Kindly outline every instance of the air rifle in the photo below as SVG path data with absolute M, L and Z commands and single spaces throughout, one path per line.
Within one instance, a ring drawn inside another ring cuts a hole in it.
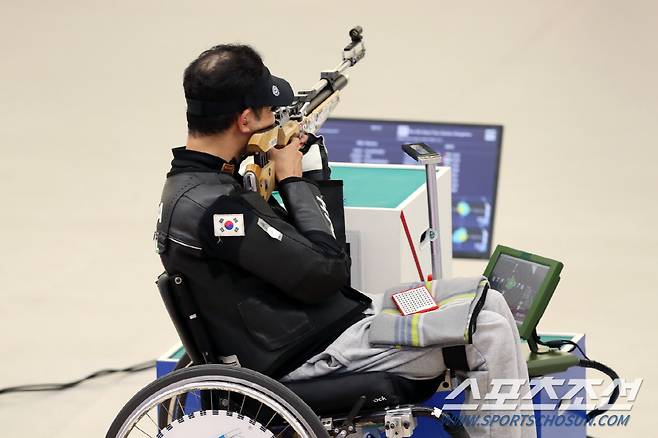
M 268 160 L 267 153 L 271 148 L 287 146 L 292 136 L 298 136 L 302 132 L 315 134 L 331 114 L 339 102 L 340 98 L 339 93 L 348 84 L 348 78 L 345 74 L 346 70 L 353 66 L 365 56 L 365 47 L 363 43 L 363 30 L 361 26 L 356 26 L 349 31 L 351 42 L 343 49 L 342 62 L 333 70 L 321 72 L 321 79 L 309 90 L 299 91 L 295 96 L 293 103 L 289 106 L 277 108 L 275 112 L 275 126 L 262 132 L 257 132 L 249 139 L 247 147 L 247 154 L 254 154 L 253 163 L 247 165 L 243 177 L 245 189 L 259 192 L 265 200 L 269 198 L 275 186 L 274 162 Z

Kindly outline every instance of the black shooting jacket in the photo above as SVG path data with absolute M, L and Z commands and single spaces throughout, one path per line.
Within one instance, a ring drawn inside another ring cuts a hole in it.
M 240 365 L 276 378 L 286 375 L 334 340 L 349 326 L 362 317 L 370 302 L 369 298 L 348 286 L 350 259 L 335 239 L 333 226 L 319 186 L 315 183 L 301 178 L 287 178 L 279 184 L 279 191 L 285 206 L 285 210 L 273 199 L 266 203 L 257 193 L 243 190 L 235 162 L 228 163 L 216 156 L 175 147 L 172 167 L 164 185 L 156 230 L 157 251 L 168 274 L 182 274 L 199 310 L 202 321 L 212 336 L 213 348 L 222 356 L 236 355 Z

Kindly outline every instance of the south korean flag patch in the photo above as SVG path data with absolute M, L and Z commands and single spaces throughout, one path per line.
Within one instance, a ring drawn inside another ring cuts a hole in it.
M 245 236 L 243 214 L 213 214 L 214 235 L 217 237 L 232 236 Z

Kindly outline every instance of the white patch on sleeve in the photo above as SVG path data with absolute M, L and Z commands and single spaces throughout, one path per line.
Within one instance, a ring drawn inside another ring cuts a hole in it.
M 335 238 L 335 233 L 334 229 L 333 224 L 330 218 L 329 213 L 327 209 L 326 204 L 321 196 L 316 196 L 316 200 L 318 201 L 318 204 L 328 222 L 332 236 Z
M 258 226 L 265 231 L 268 235 L 274 239 L 281 241 L 283 236 L 283 233 L 282 233 L 278 230 L 269 224 L 265 221 L 263 219 L 259 218 L 257 222 Z
M 319 145 L 315 143 L 310 146 L 308 151 L 303 155 L 302 160 L 302 170 L 303 172 L 323 169 L 322 157 Z
M 213 214 L 214 235 L 217 237 L 230 236 L 245 236 L 243 214 Z

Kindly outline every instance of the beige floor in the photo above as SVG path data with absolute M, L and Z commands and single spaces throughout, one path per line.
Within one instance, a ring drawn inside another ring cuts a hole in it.
M 382 9 L 380 1 L 340 2 L 322 11 L 322 30 L 298 1 L 268 2 L 258 6 L 232 3 L 228 13 L 223 2 L 36 2 L 3 2 L 0 17 L 0 219 L 2 250 L 0 254 L 0 386 L 74 379 L 99 368 L 123 366 L 156 357 L 176 340 L 152 281 L 160 269 L 151 241 L 159 193 L 169 158 L 168 147 L 184 143 L 183 103 L 180 83 L 183 67 L 201 50 L 216 42 L 241 40 L 256 45 L 273 71 L 287 76 L 298 89 L 316 80 L 318 70 L 335 64 L 348 26 L 358 22 L 366 28 L 368 56 L 355 72 L 337 114 L 347 116 L 502 123 L 505 129 L 494 242 L 529 250 L 565 261 L 562 282 L 539 328 L 587 333 L 590 355 L 613 366 L 625 378 L 645 378 L 628 428 L 591 431 L 597 437 L 654 435 L 653 405 L 658 392 L 658 355 L 651 343 L 656 332 L 658 241 L 655 218 L 658 214 L 657 140 L 658 109 L 655 2 L 572 1 L 528 2 L 517 0 L 480 3 L 425 1 Z M 149 372 L 131 376 L 111 376 L 63 393 L 0 395 L 0 434 L 4 437 L 101 437 L 114 415 L 128 397 L 153 377 Z M 457 276 L 481 273 L 484 262 L 457 261 L 454 269 Z
M 143 290 L 127 293 L 118 288 L 114 298 L 108 300 L 99 308 L 91 297 L 80 299 L 75 311 L 61 305 L 35 306 L 28 300 L 33 309 L 23 315 L 2 319 L 3 333 L 13 333 L 5 341 L 1 383 L 7 384 L 66 381 L 103 367 L 128 365 L 157 356 L 174 343 L 175 337 L 150 282 L 146 280 Z M 3 437 L 75 437 L 102 436 L 115 415 L 132 394 L 152 380 L 153 370 L 133 375 L 118 375 L 105 377 L 64 392 L 35 394 L 0 395 L 0 417 L 3 421 Z M 591 312 L 615 313 L 614 307 L 600 301 L 589 304 L 571 297 L 577 290 L 592 290 L 586 281 L 580 289 L 576 286 L 567 287 L 566 280 L 542 325 L 546 330 L 587 331 L 590 355 L 614 366 L 622 376 L 646 378 L 646 382 L 641 392 L 629 426 L 623 430 L 623 436 L 647 436 L 653 428 L 650 411 L 653 407 L 651 396 L 656 394 L 655 380 L 656 354 L 638 353 L 646 348 L 641 338 L 633 340 L 636 330 L 652 330 L 648 323 L 639 320 L 651 317 L 651 310 L 639 309 L 630 317 L 620 314 L 621 324 L 592 316 Z M 483 264 L 461 262 L 457 270 L 470 274 L 479 272 Z M 589 433 L 596 437 L 619 436 L 619 430 L 601 429 Z M 64 305 L 76 305 L 70 299 Z M 638 283 L 630 283 L 629 288 L 637 287 Z M 598 294 L 607 292 L 600 287 Z

